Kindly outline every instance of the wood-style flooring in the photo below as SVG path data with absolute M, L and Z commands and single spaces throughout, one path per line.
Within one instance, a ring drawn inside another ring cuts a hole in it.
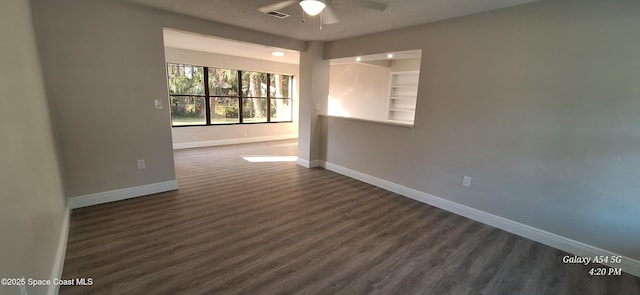
M 545 294 L 617 294 L 631 295 L 640 294 L 640 279 L 630 275 L 594 277 L 589 275 L 589 269 L 598 265 L 566 265 L 561 260 L 566 253 L 532 241 L 323 169 L 306 169 L 293 162 L 248 162 L 244 156 L 295 156 L 297 148 L 295 140 L 183 150 L 175 151 L 176 169 L 180 190 L 73 210 L 63 275 L 64 279 L 91 278 L 94 285 L 61 287 L 60 294 Z

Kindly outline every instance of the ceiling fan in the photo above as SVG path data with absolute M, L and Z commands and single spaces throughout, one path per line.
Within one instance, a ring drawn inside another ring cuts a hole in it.
M 258 8 L 258 11 L 265 13 L 276 11 L 288 7 L 297 3 L 302 7 L 303 12 L 303 22 L 304 22 L 304 13 L 313 16 L 320 14 L 321 16 L 321 24 L 333 24 L 339 22 L 339 20 L 333 11 L 333 9 L 327 4 L 334 4 L 334 0 L 287 0 L 268 5 Z M 370 0 L 350 0 L 349 3 L 362 7 L 380 11 L 383 11 L 387 8 L 387 4 L 377 2 Z

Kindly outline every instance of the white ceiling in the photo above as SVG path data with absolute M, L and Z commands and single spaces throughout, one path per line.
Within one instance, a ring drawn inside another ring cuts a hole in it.
M 299 52 L 292 50 L 232 40 L 208 36 L 165 28 L 163 31 L 164 39 L 164 45 L 168 47 L 220 54 L 233 56 L 237 56 L 293 64 L 299 64 Z M 281 57 L 272 56 L 273 51 L 279 51 L 284 53 L 285 55 Z
M 319 29 L 319 17 L 308 17 L 305 23 L 301 22 L 301 8 L 297 5 L 292 5 L 279 11 L 292 15 L 286 19 L 280 19 L 260 13 L 257 9 L 263 6 L 279 2 L 279 0 L 132 0 L 126 0 L 133 2 L 169 11 L 236 26 L 301 40 L 320 40 L 324 41 L 340 39 L 437 21 L 485 11 L 493 10 L 537 1 L 539 0 L 374 0 L 383 3 L 388 3 L 388 8 L 383 12 L 360 7 L 350 4 L 351 0 L 333 0 L 330 5 L 340 21 L 338 24 L 324 25 L 322 30 Z
M 299 64 L 299 58 L 300 54 L 298 51 L 256 44 L 220 38 L 165 28 L 163 32 L 165 47 L 184 49 L 225 55 L 251 58 L 255 59 L 294 64 Z M 421 49 L 374 54 L 355 57 L 349 57 L 334 59 L 331 60 L 331 64 L 340 64 L 360 62 L 372 62 L 404 59 L 421 58 Z M 275 50 L 286 54 L 280 57 L 271 55 Z
M 420 58 L 423 50 L 417 49 L 416 50 L 412 50 L 393 52 L 374 54 L 354 57 L 350 57 L 340 58 L 330 60 L 332 65 L 337 64 L 346 64 L 360 62 L 373 62 L 395 60 Z M 391 57 L 388 55 L 391 54 Z

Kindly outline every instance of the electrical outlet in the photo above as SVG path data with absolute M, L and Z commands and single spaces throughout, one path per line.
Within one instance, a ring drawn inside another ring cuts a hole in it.
M 471 177 L 465 176 L 464 175 L 462 185 L 465 187 L 469 188 L 471 185 Z
M 145 160 L 143 159 L 139 159 L 141 160 L 137 160 L 137 165 L 138 169 L 145 169 L 146 167 Z
M 318 111 L 322 110 L 321 109 L 321 104 L 316 104 L 315 106 L 315 110 Z

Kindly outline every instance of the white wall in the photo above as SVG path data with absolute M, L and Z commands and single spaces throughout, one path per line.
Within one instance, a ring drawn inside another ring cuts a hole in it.
M 46 96 L 36 47 L 31 14 L 28 0 L 6 0 L 0 2 L 0 48 L 0 124 L 0 218 L 0 278 L 20 278 L 49 279 L 59 274 L 58 253 L 63 254 L 64 248 L 58 245 L 66 236 L 65 220 L 68 221 L 60 169 L 55 149 Z M 0 294 L 21 294 L 18 287 L 0 285 Z M 26 287 L 29 294 L 47 294 L 47 286 L 41 287 Z
M 415 126 L 404 128 L 329 118 L 322 145 L 325 160 L 358 171 L 568 238 L 640 260 L 640 187 L 637 181 L 640 177 L 640 82 L 640 74 L 639 1 L 558 0 L 539 2 L 415 27 L 326 43 L 325 58 L 336 58 L 418 48 L 422 49 L 421 75 Z M 473 178 L 471 189 L 460 186 L 464 175 Z
M 167 99 L 167 88 L 163 36 L 163 28 L 167 27 L 185 31 L 295 50 L 304 50 L 305 42 L 174 14 L 120 1 L 84 0 L 32 0 L 36 32 L 48 96 L 51 102 L 68 196 L 72 197 L 175 181 L 169 108 L 154 109 L 154 99 Z M 145 159 L 147 168 L 139 171 L 136 165 L 136 159 Z
M 174 148 L 203 146 L 234 143 L 259 141 L 289 138 L 296 138 L 298 131 L 298 96 L 296 87 L 294 94 L 294 109 L 293 122 L 289 123 L 259 124 L 248 124 L 217 126 L 179 127 L 172 128 L 172 135 Z M 269 61 L 233 56 L 165 47 L 165 58 L 167 62 L 180 63 L 213 67 L 293 75 L 298 82 L 299 77 L 298 64 L 280 63 Z
M 330 66 L 330 77 L 328 107 L 328 115 L 349 117 L 383 121 L 388 120 L 389 93 L 390 81 L 390 68 L 388 67 L 367 64 L 363 63 L 348 63 L 346 64 L 338 64 Z
M 391 72 L 402 71 L 418 71 L 420 66 L 420 58 L 414 58 L 410 59 L 404 59 L 375 61 L 371 63 L 345 63 L 335 64 L 330 66 L 330 79 L 328 103 L 328 115 L 356 118 L 379 121 L 387 121 L 389 113 L 390 77 Z

